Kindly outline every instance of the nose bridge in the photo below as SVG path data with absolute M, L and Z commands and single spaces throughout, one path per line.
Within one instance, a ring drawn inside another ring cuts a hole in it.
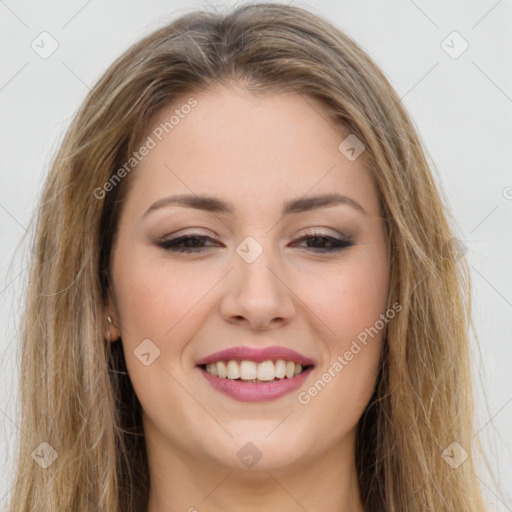
M 289 319 L 293 313 L 293 304 L 289 292 L 278 277 L 280 268 L 279 259 L 274 250 L 263 239 L 257 240 L 253 237 L 247 237 L 236 248 L 234 256 L 234 272 L 232 273 L 233 285 L 229 293 L 228 305 L 224 309 L 224 313 L 232 317 L 243 317 L 252 324 L 263 327 L 276 318 L 283 319 Z
M 275 251 L 270 247 L 269 238 L 265 240 L 262 238 L 257 239 L 251 236 L 249 236 L 240 243 L 236 249 L 236 256 L 238 260 L 234 266 L 239 268 L 236 274 L 239 281 L 238 286 L 239 292 L 249 293 L 251 295 L 263 293 L 269 299 L 275 295 L 280 295 L 279 284 L 274 274 L 270 269 L 278 266 L 275 255 Z

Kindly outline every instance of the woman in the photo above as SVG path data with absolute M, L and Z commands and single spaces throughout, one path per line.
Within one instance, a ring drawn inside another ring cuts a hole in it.
M 245 5 L 226 15 L 198 12 L 186 15 L 137 43 L 114 63 L 91 92 L 74 119 L 46 181 L 37 218 L 36 245 L 23 324 L 22 397 L 22 434 L 12 511 L 157 511 L 178 510 L 483 511 L 472 451 L 472 403 L 468 349 L 469 279 L 453 238 L 451 222 L 410 119 L 382 72 L 352 40 L 322 19 L 298 8 L 273 4 Z

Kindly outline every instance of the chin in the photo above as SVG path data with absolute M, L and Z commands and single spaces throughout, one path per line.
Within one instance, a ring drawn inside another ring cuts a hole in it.
M 221 446 L 217 442 L 211 449 L 216 453 L 211 452 L 212 457 L 216 459 L 220 465 L 230 470 L 248 470 L 252 472 L 276 470 L 298 463 L 307 455 L 311 455 L 310 450 L 299 451 L 296 447 L 310 447 L 311 443 L 294 439 L 282 432 L 279 434 L 267 428 L 262 436 L 260 430 L 252 435 L 246 431 L 243 435 L 227 439 Z M 221 447 L 221 452 L 217 449 Z

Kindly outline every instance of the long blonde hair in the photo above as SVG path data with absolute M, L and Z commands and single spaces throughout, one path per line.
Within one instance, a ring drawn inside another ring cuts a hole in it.
M 292 91 L 322 101 L 329 113 L 329 122 L 356 135 L 365 145 L 364 159 L 376 182 L 388 231 L 391 274 L 388 302 L 402 304 L 401 313 L 389 324 L 375 392 L 358 425 L 356 463 L 362 500 L 368 512 L 452 511 L 481 512 L 484 508 L 472 458 L 473 404 L 469 355 L 470 286 L 468 269 L 453 240 L 452 221 L 411 120 L 385 76 L 360 47 L 325 20 L 300 8 L 275 4 L 245 5 L 224 15 L 204 12 L 188 13 L 135 44 L 111 66 L 88 95 L 69 128 L 46 180 L 37 214 L 33 255 L 21 331 L 21 427 L 16 473 L 10 509 L 14 512 L 56 511 L 136 512 L 147 508 L 149 481 L 140 406 L 127 374 L 121 344 L 105 343 L 105 302 L 109 287 L 110 253 L 123 200 L 131 179 L 128 175 L 107 193 L 97 193 L 129 158 L 148 130 L 151 117 L 181 96 L 205 90 L 209 85 L 239 83 L 255 94 Z M 453 469 L 442 456 L 444 449 L 456 441 L 468 454 L 467 461 Z M 35 463 L 30 454 L 44 441 L 59 455 L 46 469 Z

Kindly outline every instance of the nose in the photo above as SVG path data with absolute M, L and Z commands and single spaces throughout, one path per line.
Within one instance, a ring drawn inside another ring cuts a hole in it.
M 234 253 L 235 261 L 234 268 L 226 285 L 226 292 L 221 303 L 221 313 L 224 319 L 231 323 L 247 324 L 247 326 L 255 330 L 264 330 L 283 326 L 291 322 L 295 314 L 295 307 L 293 297 L 293 283 L 288 283 L 285 274 L 270 255 L 271 250 L 264 250 L 258 258 L 250 264 Z

